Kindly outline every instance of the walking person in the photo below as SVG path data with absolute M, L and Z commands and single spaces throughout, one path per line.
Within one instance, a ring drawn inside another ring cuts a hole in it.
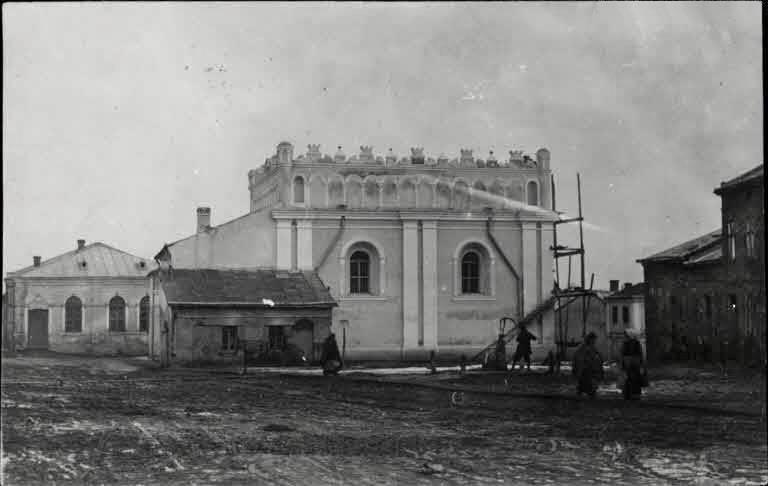
M 622 358 L 621 367 L 626 376 L 623 388 L 623 395 L 626 400 L 639 398 L 642 393 L 642 389 L 644 381 L 644 363 L 642 346 L 637 337 L 636 331 L 632 329 L 626 329 L 625 334 L 626 338 L 622 346 Z
M 343 363 L 337 342 L 335 336 L 332 332 L 324 342 L 321 360 L 324 375 L 336 375 L 343 367 Z
M 514 355 L 511 369 L 513 372 L 518 361 L 521 361 L 520 366 L 522 370 L 523 365 L 522 360 L 525 360 L 527 370 L 530 371 L 532 349 L 531 346 L 531 341 L 536 340 L 536 336 L 529 332 L 524 324 L 521 324 L 517 339 L 518 345 Z
M 584 393 L 590 397 L 595 399 L 598 382 L 604 378 L 603 361 L 602 357 L 595 347 L 597 337 L 594 332 L 590 332 L 585 336 L 584 341 L 574 354 L 573 363 L 573 373 L 577 380 L 577 395 Z

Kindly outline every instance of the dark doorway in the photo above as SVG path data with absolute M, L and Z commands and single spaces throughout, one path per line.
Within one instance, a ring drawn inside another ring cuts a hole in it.
M 285 335 L 284 330 L 282 326 L 268 326 L 269 338 L 269 350 L 283 350 L 285 346 Z
M 48 310 L 37 310 L 29 310 L 28 315 L 28 347 L 36 349 L 48 349 Z

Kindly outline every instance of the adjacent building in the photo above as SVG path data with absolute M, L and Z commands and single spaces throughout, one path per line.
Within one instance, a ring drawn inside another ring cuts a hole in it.
M 391 150 L 383 156 L 374 155 L 372 147 L 364 146 L 350 158 L 339 148 L 334 156 L 321 154 L 319 145 L 309 145 L 306 154 L 294 156 L 294 146 L 284 141 L 262 167 L 248 173 L 250 212 L 224 224 L 212 227 L 210 208 L 199 208 L 197 231 L 188 238 L 166 245 L 156 257 L 161 267 L 153 276 L 152 297 L 157 309 L 152 321 L 156 331 L 151 353 L 155 358 L 196 356 L 217 360 L 235 332 L 237 339 L 270 341 L 271 336 L 295 336 L 311 326 L 313 348 L 331 331 L 344 337 L 347 359 L 406 359 L 427 357 L 431 350 L 443 355 L 473 354 L 495 340 L 500 316 L 520 318 L 547 300 L 553 290 L 552 239 L 557 214 L 551 210 L 550 153 L 541 148 L 534 157 L 512 150 L 507 161 L 499 161 L 492 151 L 484 161 L 475 157 L 471 150 L 461 150 L 460 158 L 427 157 L 422 148 L 414 148 L 408 157 L 397 157 Z M 223 286 L 238 286 L 240 271 L 245 279 L 268 272 L 270 284 L 237 303 L 219 299 L 219 290 L 201 285 L 194 314 L 180 322 L 182 302 L 173 302 L 172 282 L 215 271 Z M 530 329 L 540 338 L 533 352 L 541 357 L 554 347 L 553 311 L 548 311 Z M 283 286 L 289 281 L 305 290 L 293 293 Z M 215 312 L 197 312 L 211 304 L 217 306 Z
M 611 280 L 611 293 L 605 297 L 605 332 L 609 349 L 606 355 L 617 361 L 621 358 L 621 350 L 627 330 L 633 330 L 639 338 L 645 353 L 646 351 L 645 322 L 645 283 L 634 284 L 625 282 L 623 289 L 619 289 L 619 280 Z
M 759 166 L 722 184 L 714 190 L 722 202 L 722 221 L 721 228 L 664 251 L 639 260 L 644 269 L 646 288 L 645 300 L 649 359 L 692 360 L 736 360 L 749 364 L 765 361 L 766 319 L 765 309 L 764 166 Z
M 148 273 L 155 267 L 154 262 L 135 256 L 99 242 L 86 245 L 84 240 L 79 240 L 74 250 L 44 261 L 38 256 L 33 257 L 33 265 L 15 272 L 8 273 L 6 278 L 5 327 L 4 340 L 11 340 L 4 346 L 10 349 L 44 349 L 66 353 L 145 355 L 147 351 L 151 308 Z

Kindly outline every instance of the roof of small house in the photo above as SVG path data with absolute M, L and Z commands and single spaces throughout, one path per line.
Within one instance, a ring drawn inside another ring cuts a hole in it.
M 645 282 L 641 282 L 632 285 L 626 286 L 618 291 L 612 293 L 605 298 L 610 299 L 624 299 L 636 297 L 640 296 L 644 296 L 645 292 Z
M 64 277 L 145 277 L 150 271 L 156 267 L 156 263 L 151 260 L 133 255 L 100 242 L 94 242 L 80 249 L 76 249 L 41 262 L 39 266 L 32 265 L 7 275 L 11 277 L 49 277 L 53 278 Z
M 720 186 L 714 189 L 714 193 L 719 195 L 724 190 L 732 189 L 744 184 L 755 182 L 764 177 L 764 164 L 762 164 L 732 179 L 721 183 Z
M 720 259 L 722 255 L 721 247 L 722 233 L 720 229 L 693 239 L 663 251 L 641 259 L 636 260 L 640 263 L 669 261 L 689 264 L 716 261 Z
M 337 305 L 330 292 L 317 274 L 311 271 L 295 272 L 275 270 L 175 269 L 171 269 L 168 275 L 162 278 L 162 286 L 169 304 L 174 305 L 223 305 L 270 306 L 272 301 L 275 307 L 331 307 Z

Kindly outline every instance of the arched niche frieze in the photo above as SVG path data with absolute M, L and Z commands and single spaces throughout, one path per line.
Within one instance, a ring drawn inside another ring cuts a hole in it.
M 346 203 L 349 208 L 363 208 L 363 196 L 362 179 L 356 175 L 352 175 L 347 178 L 345 185 L 346 199 Z

